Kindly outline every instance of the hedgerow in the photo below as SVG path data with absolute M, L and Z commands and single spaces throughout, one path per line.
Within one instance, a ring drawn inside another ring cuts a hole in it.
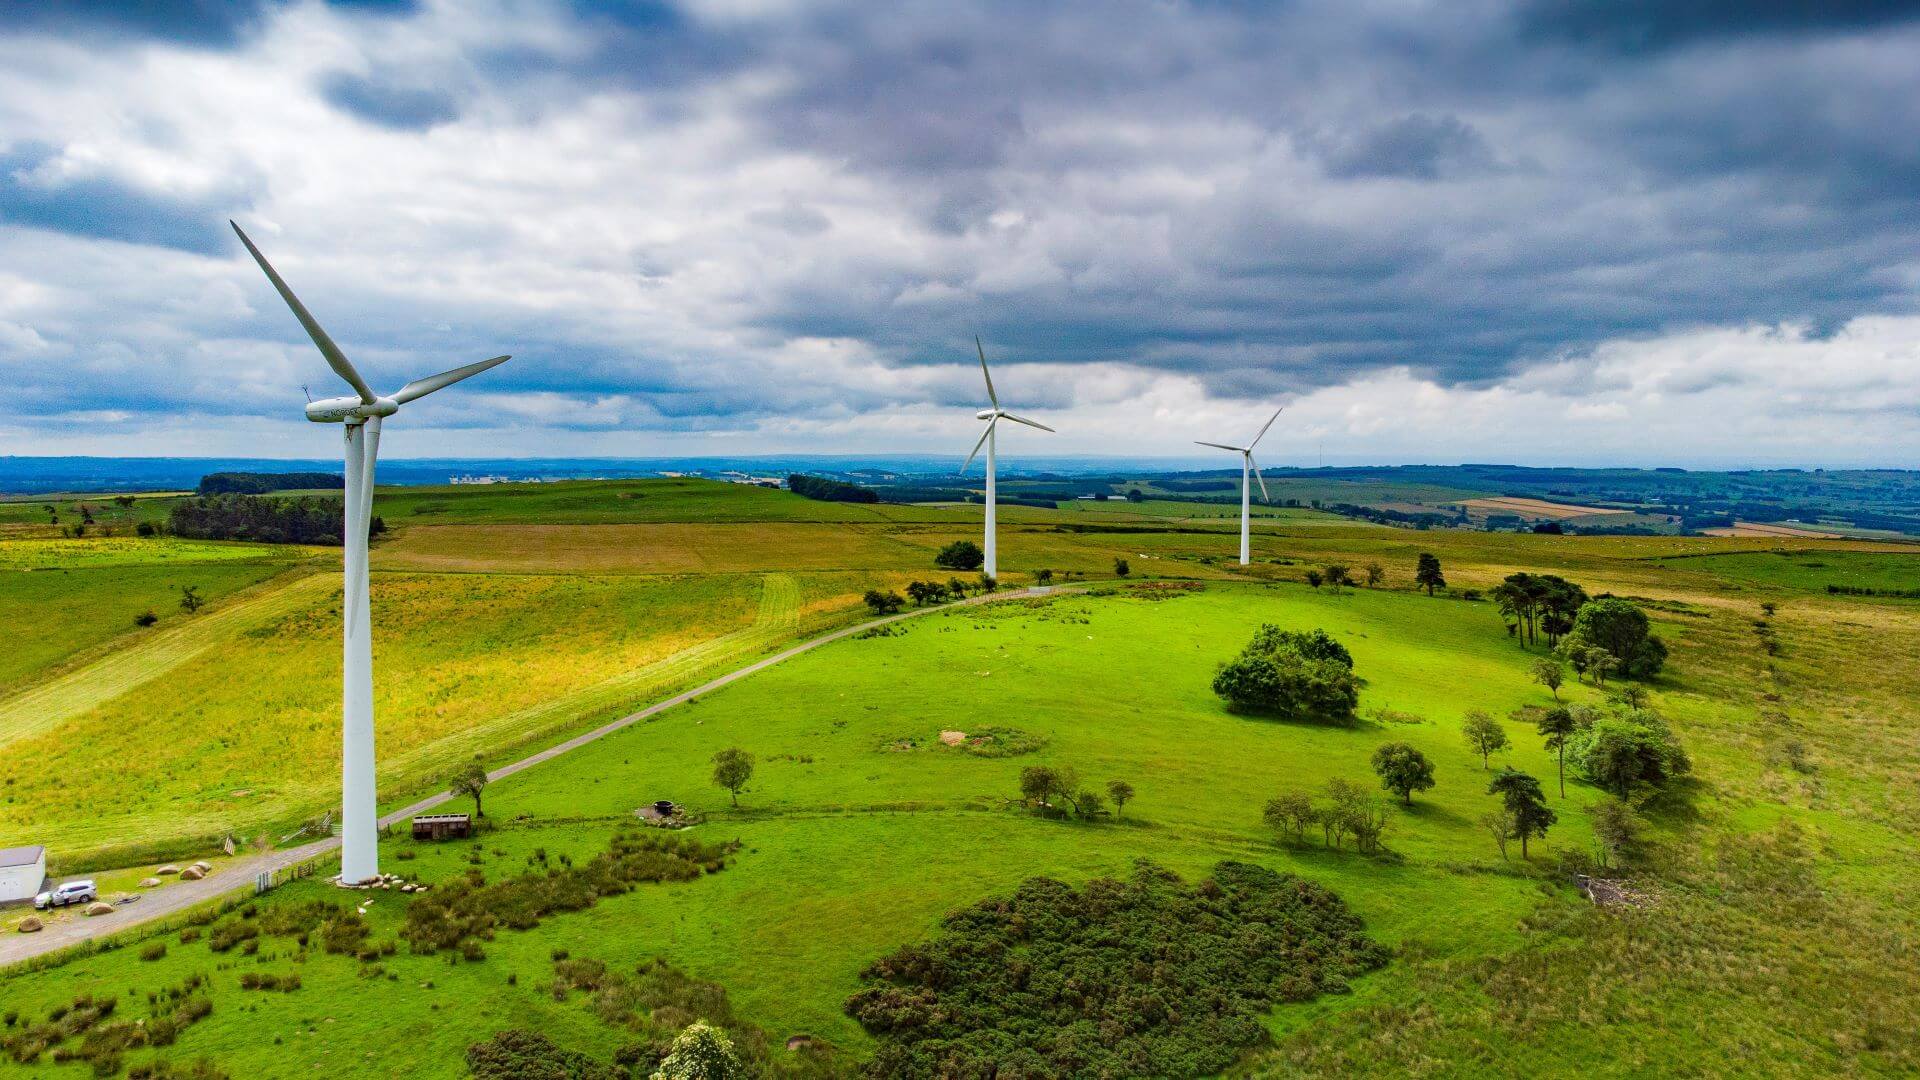
M 1186 1077 L 1218 1073 L 1242 1051 L 1268 1039 L 1260 1018 L 1275 1004 L 1348 989 L 1346 979 L 1381 966 L 1387 957 L 1337 895 L 1304 879 L 1243 863 L 1221 862 L 1209 878 L 1190 888 L 1172 873 L 1142 859 L 1128 880 L 1094 879 L 1080 889 L 1046 878 L 1029 878 L 1009 897 L 989 899 L 947 917 L 941 936 L 883 957 L 862 973 L 870 985 L 847 1000 L 846 1011 L 880 1040 L 868 1072 L 885 1077 Z

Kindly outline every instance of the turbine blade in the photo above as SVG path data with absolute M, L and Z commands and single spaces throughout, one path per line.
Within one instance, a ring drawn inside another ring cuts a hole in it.
M 1228 445 L 1196 440 L 1196 444 L 1206 446 L 1217 448 L 1243 454 L 1248 452 L 1246 448 L 1235 447 Z
M 964 474 L 986 442 L 998 418 L 994 420 L 989 420 L 980 438 L 974 446 L 960 472 Z
M 1045 425 L 1029 419 L 1023 418 L 1013 414 L 1002 412 L 1000 416 L 1018 423 L 1045 431 L 1052 432 L 1055 430 Z
M 371 404 L 378 399 L 346 357 L 239 226 L 230 220 L 230 225 L 336 373 L 346 381 L 359 395 L 364 403 Z
M 412 380 L 394 394 L 394 400 L 402 405 L 496 366 L 511 358 L 503 355 L 420 379 Z
M 1248 462 L 1259 485 L 1262 495 L 1263 502 L 1272 502 L 1264 483 L 1264 479 L 1257 464 L 1253 459 L 1250 451 L 1247 456 Z
M 981 364 L 991 404 L 995 410 L 999 409 L 997 398 L 985 358 L 983 347 L 978 336 L 976 334 L 976 347 Z
M 1275 410 L 1275 412 L 1261 429 L 1254 439 L 1250 443 L 1248 449 L 1250 452 L 1264 436 L 1284 409 L 1284 407 Z

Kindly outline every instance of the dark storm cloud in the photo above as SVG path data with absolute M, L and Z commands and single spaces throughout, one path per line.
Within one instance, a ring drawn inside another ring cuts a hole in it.
M 106 175 L 68 176 L 41 174 L 44 166 L 59 155 L 56 148 L 43 144 L 25 144 L 0 153 L 0 222 L 119 242 L 157 246 L 213 255 L 226 247 L 221 213 L 234 204 L 222 200 L 178 197 L 145 190 L 125 181 Z
M 279 5 L 271 0 L 29 0 L 25 2 L 0 4 L 0 32 L 10 29 L 65 36 L 90 36 L 157 40 L 202 47 L 231 47 Z M 414 0 L 330 0 L 329 7 L 391 15 L 413 10 Z
M 1600 46 L 1624 52 L 1667 49 L 1700 43 L 1763 36 L 1787 36 L 1870 29 L 1920 17 L 1920 3 L 1910 0 L 1693 0 L 1533 0 L 1521 8 L 1519 22 L 1527 36 Z
M 322 80 L 322 93 L 331 104 L 370 123 L 395 130 L 422 130 L 454 120 L 458 115 L 458 107 L 451 93 L 436 88 L 403 86 L 349 73 L 335 73 Z

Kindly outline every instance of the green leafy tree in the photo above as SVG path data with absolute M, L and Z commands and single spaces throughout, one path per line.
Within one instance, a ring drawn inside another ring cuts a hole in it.
M 1430 553 L 1422 553 L 1418 556 L 1415 580 L 1417 586 L 1425 588 L 1430 596 L 1438 589 L 1447 587 L 1439 559 Z
M 729 791 L 732 797 L 732 804 L 737 807 L 739 794 L 746 786 L 754 773 L 754 761 L 751 755 L 739 748 L 729 748 L 718 752 L 711 759 L 714 766 L 712 776 L 713 783 Z
M 1534 681 L 1549 689 L 1556 701 L 1558 701 L 1558 690 L 1564 683 L 1565 668 L 1558 660 L 1544 657 L 1534 661 L 1531 672 Z
M 984 563 L 984 552 L 978 544 L 967 540 L 957 540 L 946 545 L 936 554 L 935 563 L 940 567 L 954 570 L 971 571 L 979 569 Z
M 743 1080 L 751 1074 L 741 1060 L 730 1038 L 721 1030 L 703 1021 L 697 1021 L 684 1029 L 675 1037 L 670 1051 L 651 1075 L 651 1080 Z
M 1116 576 L 1122 577 L 1126 577 L 1130 575 L 1130 564 L 1126 559 L 1116 557 L 1113 562 L 1113 570 Z
M 1537 732 L 1544 737 L 1546 749 L 1556 754 L 1558 762 L 1560 796 L 1565 797 L 1565 772 L 1567 749 L 1570 741 L 1579 729 L 1572 711 L 1565 708 L 1555 708 L 1542 713 L 1537 723 Z
M 1332 592 L 1338 594 L 1342 585 L 1351 583 L 1349 568 L 1343 564 L 1329 564 L 1324 568 L 1323 575 Z
M 1233 711 L 1268 714 L 1288 719 L 1351 724 L 1358 701 L 1358 684 L 1351 669 L 1335 661 L 1309 659 L 1290 649 L 1270 653 L 1247 652 L 1219 668 L 1212 685 L 1215 693 L 1226 699 Z
M 1495 841 L 1503 861 L 1507 859 L 1507 843 L 1515 837 L 1514 822 L 1505 809 L 1486 812 L 1478 820 L 1480 825 L 1487 830 Z
M 1483 756 L 1483 769 L 1489 769 L 1491 753 L 1508 749 L 1511 744 L 1504 726 L 1483 710 L 1475 709 L 1467 713 L 1462 724 L 1462 733 L 1473 750 Z
M 489 782 L 487 772 L 478 755 L 454 769 L 448 776 L 449 791 L 456 796 L 472 798 L 474 804 L 475 819 L 483 818 L 482 794 Z
M 1657 715 L 1643 710 L 1634 713 L 1601 717 L 1584 731 L 1577 733 L 1569 744 L 1568 755 L 1582 776 L 1624 800 L 1629 798 L 1636 784 L 1663 785 L 1674 777 L 1691 771 L 1690 761 L 1669 728 Z
M 1487 793 L 1500 795 L 1505 813 L 1511 818 L 1513 835 L 1521 842 L 1523 859 L 1528 859 L 1528 839 L 1544 837 L 1547 831 L 1557 820 L 1557 815 L 1546 803 L 1538 781 L 1534 777 L 1508 768 L 1493 778 Z
M 198 586 L 189 585 L 181 587 L 180 607 L 190 614 L 198 611 L 206 602 L 199 592 Z
M 1023 802 L 1045 808 L 1050 807 L 1055 797 L 1064 793 L 1069 788 L 1071 781 L 1062 771 L 1046 765 L 1036 765 L 1023 768 L 1019 777 L 1019 784 Z
M 896 592 L 870 589 L 864 595 L 863 600 L 872 610 L 875 615 L 886 615 L 899 611 L 905 602 Z
M 1647 677 L 1657 672 L 1666 660 L 1667 649 L 1663 641 L 1651 632 L 1650 620 L 1643 611 L 1627 600 L 1615 596 L 1589 601 L 1579 609 L 1569 640 L 1577 638 L 1583 645 L 1599 648 L 1618 662 L 1620 673 L 1626 678 Z
M 1365 583 L 1368 587 L 1376 587 L 1385 577 L 1385 568 L 1377 562 L 1369 562 L 1363 567 Z
M 1104 810 L 1104 798 L 1098 790 L 1091 788 L 1083 788 L 1069 797 L 1077 814 L 1081 817 L 1087 819 L 1095 817 Z
M 1044 586 L 1050 585 L 1052 581 L 1054 574 L 1051 569 L 1043 568 L 1036 572 L 1035 579 L 1037 584 Z
M 1630 806 L 1624 801 L 1608 796 L 1599 800 L 1590 810 L 1590 819 L 1603 867 L 1618 865 L 1623 857 L 1638 843 L 1640 832 L 1640 821 Z
M 1117 779 L 1107 782 L 1107 793 L 1114 805 L 1116 819 L 1120 818 L 1125 804 L 1134 799 L 1136 792 L 1132 785 L 1126 781 Z
M 978 590 L 983 593 L 992 593 L 998 589 L 998 579 L 983 573 L 978 577 L 977 584 Z
M 1287 792 L 1267 801 L 1263 813 L 1263 818 L 1267 825 L 1277 832 L 1292 836 L 1295 840 L 1303 840 L 1307 828 L 1318 822 L 1319 817 L 1311 797 L 1304 792 Z
M 1305 572 L 1305 580 L 1311 587 L 1316 589 L 1320 588 L 1324 580 L 1322 572 L 1316 569 L 1310 569 Z
M 1410 807 L 1412 792 L 1429 790 L 1434 786 L 1433 765 L 1419 750 L 1402 741 L 1379 745 L 1372 757 L 1372 765 L 1384 788 L 1401 796 Z

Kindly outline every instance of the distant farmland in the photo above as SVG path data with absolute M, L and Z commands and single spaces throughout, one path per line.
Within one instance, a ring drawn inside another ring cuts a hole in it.
M 1538 499 L 1517 497 L 1490 497 L 1464 500 L 1460 503 L 1472 513 L 1483 516 L 1509 514 L 1525 518 L 1543 518 L 1558 520 L 1600 515 L 1629 514 L 1633 511 L 1556 503 Z

